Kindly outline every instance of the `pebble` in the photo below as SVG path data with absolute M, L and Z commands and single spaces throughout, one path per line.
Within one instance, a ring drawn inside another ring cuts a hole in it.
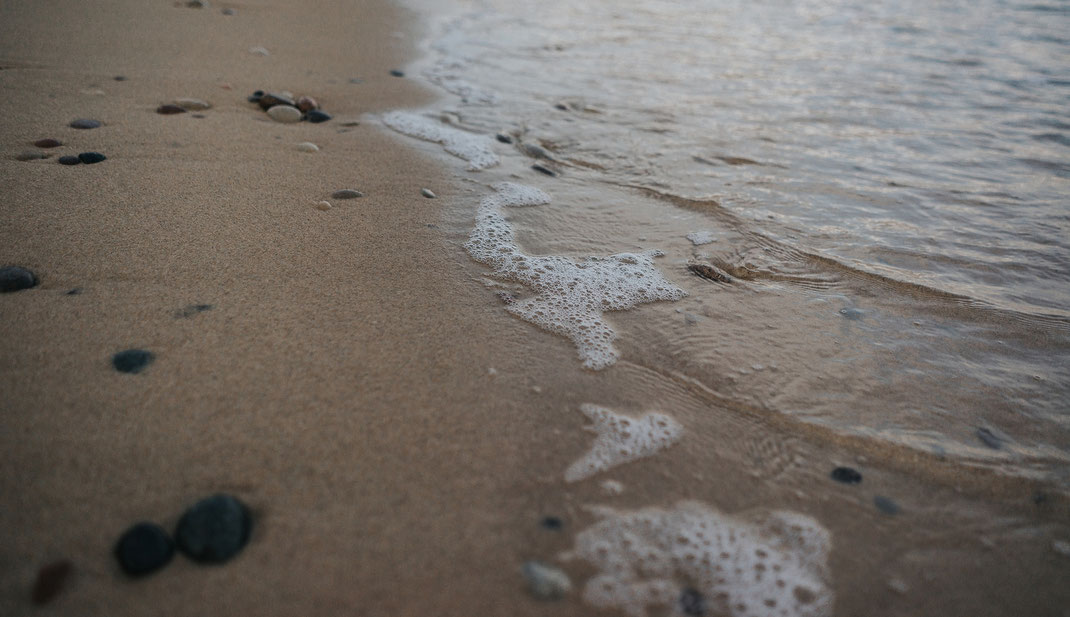
M 81 163 L 81 160 L 77 156 L 68 155 L 59 157 L 58 162 L 64 165 L 77 165 Z
M 534 158 L 549 160 L 554 160 L 553 156 L 549 151 L 542 147 L 534 144 L 522 144 L 521 148 L 524 153 Z
M 878 495 L 873 498 L 874 506 L 880 511 L 885 514 L 892 515 L 896 515 L 902 510 L 897 503 L 891 499 L 883 496 Z
M 540 521 L 540 525 L 544 528 L 550 530 L 559 530 L 563 527 L 563 523 L 561 519 L 555 516 L 547 516 Z
M 154 361 L 155 356 L 150 351 L 139 349 L 129 349 L 114 354 L 112 358 L 112 364 L 116 370 L 125 373 L 135 374 L 139 373 Z
M 364 195 L 363 193 L 357 190 L 351 189 L 342 189 L 336 191 L 332 193 L 331 197 L 337 199 L 351 199 L 363 197 Z
M 306 118 L 309 122 L 314 123 L 321 123 L 330 120 L 332 116 L 329 114 L 320 110 L 311 110 L 306 114 Z
M 888 580 L 887 584 L 890 589 L 901 595 L 905 594 L 909 591 L 909 587 L 906 582 L 901 579 L 893 578 Z
M 232 8 L 225 8 L 221 11 L 223 15 L 231 16 L 236 15 L 236 10 Z
M 255 90 L 247 99 L 248 101 L 258 103 L 265 94 L 264 90 Z
M 1059 540 L 1054 540 L 1052 543 L 1052 547 L 1054 551 L 1066 557 L 1070 557 L 1070 542 Z
M 522 567 L 522 571 L 528 585 L 528 589 L 535 598 L 542 600 L 552 600 L 561 598 L 571 590 L 571 583 L 567 574 L 560 569 L 548 564 L 538 561 L 526 561 Z
M 262 109 L 267 110 L 276 105 L 284 105 L 294 107 L 296 107 L 296 104 L 292 97 L 279 93 L 261 93 L 256 102 L 259 104 Z M 255 92 L 253 96 L 257 96 Z
M 189 305 L 175 312 L 175 318 L 189 318 L 199 313 L 214 309 L 214 306 L 210 304 L 198 304 L 194 305 Z
M 267 109 L 267 114 L 275 121 L 283 123 L 295 123 L 300 121 L 302 114 L 297 108 L 286 105 L 277 105 Z
M 101 122 L 91 119 L 80 118 L 72 121 L 69 125 L 70 127 L 78 129 L 93 129 L 101 126 Z
M 727 274 L 716 268 L 707 264 L 689 264 L 687 267 L 689 271 L 700 277 L 711 281 L 727 283 L 731 283 L 732 279 Z
M 113 79 L 118 82 L 126 81 L 127 77 L 120 75 L 113 77 Z
M 317 209 L 323 211 L 327 211 L 331 209 L 331 204 L 327 201 L 319 201 L 314 204 Z
M 120 538 L 115 548 L 114 552 L 124 572 L 131 576 L 137 577 L 147 575 L 167 565 L 174 555 L 174 542 L 160 526 L 150 522 L 141 522 L 128 529 Z
M 862 474 L 853 468 L 845 467 L 837 467 L 830 473 L 830 477 L 835 481 L 847 484 L 859 484 L 862 480 Z
M 539 164 L 535 164 L 531 166 L 532 169 L 549 176 L 554 177 L 558 177 L 559 173 L 543 165 Z
M 976 435 L 983 444 L 990 448 L 997 450 L 1002 449 L 1003 441 L 989 429 L 981 427 L 976 430 Z
M 222 563 L 237 555 L 244 547 L 248 540 L 251 531 L 252 521 L 248 508 L 240 501 L 231 495 L 217 494 L 197 502 L 184 513 L 176 527 L 175 536 L 179 549 L 193 560 L 208 563 Z
M 34 287 L 39 284 L 39 280 L 33 272 L 25 268 L 17 266 L 0 267 L 0 293 L 5 293 L 18 291 Z
M 61 146 L 63 143 L 55 139 L 49 138 L 44 138 L 46 139 L 41 139 L 34 142 L 33 145 L 40 148 L 52 148 Z
M 296 103 L 299 110 L 306 112 L 319 108 L 319 105 L 317 101 L 311 97 L 307 96 L 302 96 L 297 99 Z
M 80 288 L 73 288 L 64 293 L 66 294 L 64 295 L 78 295 L 82 294 L 83 290 Z
M 95 164 L 104 161 L 107 157 L 101 153 L 97 152 L 83 152 L 78 155 L 78 159 L 85 164 Z
M 849 320 L 856 321 L 862 320 L 864 316 L 864 312 L 862 310 L 855 308 L 844 308 L 839 310 L 839 313 L 847 319 Z
M 60 593 L 73 572 L 73 563 L 65 558 L 46 565 L 39 570 L 33 587 L 31 599 L 34 604 L 41 605 L 48 603 Z
M 188 0 L 185 6 L 192 8 L 206 8 L 210 6 L 208 0 Z
M 506 144 L 513 144 L 513 139 L 511 136 L 501 133 L 496 134 L 496 139 L 500 142 Z
M 320 148 L 315 144 L 311 142 L 302 142 L 295 145 L 298 151 L 309 153 L 318 152 Z
M 405 73 L 401 70 L 393 69 L 394 70 L 390 70 L 390 75 L 397 77 L 404 77 Z
M 174 101 L 174 105 L 190 111 L 202 111 L 211 108 L 211 104 L 203 100 L 192 98 L 181 98 Z
M 27 150 L 17 154 L 14 158 L 19 161 L 39 160 L 48 158 L 51 156 L 45 152 L 31 151 Z
M 430 190 L 426 188 L 422 188 L 421 190 L 421 194 L 426 198 L 432 199 L 436 198 L 436 195 Z
M 258 46 L 256 47 L 249 48 L 249 52 L 255 55 L 264 56 L 270 56 L 269 52 L 266 48 Z

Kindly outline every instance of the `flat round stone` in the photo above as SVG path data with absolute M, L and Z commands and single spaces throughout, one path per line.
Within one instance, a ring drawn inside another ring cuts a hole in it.
M 78 129 L 92 129 L 100 127 L 103 124 L 97 120 L 81 118 L 72 121 L 69 126 Z
M 319 147 L 315 144 L 311 142 L 302 142 L 297 144 L 296 144 L 295 148 L 299 151 L 309 153 L 319 152 Z
M 77 156 L 68 155 L 59 157 L 58 162 L 63 165 L 77 165 L 81 163 L 81 160 Z
M 267 110 L 276 105 L 286 105 L 296 107 L 296 103 L 293 98 L 282 93 L 267 92 L 269 93 L 263 93 L 259 96 L 257 101 L 263 110 Z
M 252 521 L 248 508 L 240 501 L 231 495 L 218 494 L 197 502 L 184 513 L 177 526 L 175 536 L 179 549 L 193 560 L 208 563 L 222 563 L 237 555 L 244 547 L 248 540 L 251 531 Z
M 52 148 L 57 147 L 62 145 L 62 142 L 55 139 L 50 138 L 46 138 L 35 141 L 33 145 L 40 148 Z
M 37 286 L 39 281 L 35 274 L 28 269 L 17 266 L 0 267 L 0 293 L 5 293 L 18 291 L 31 288 Z
M 202 111 L 210 108 L 213 106 L 208 102 L 200 99 L 192 98 L 182 98 L 174 100 L 174 105 L 189 111 Z
M 138 577 L 149 574 L 167 565 L 174 555 L 174 543 L 165 531 L 160 526 L 150 522 L 141 522 L 128 529 L 120 538 L 114 550 L 115 555 L 124 572 L 131 576 Z
M 154 361 L 155 356 L 149 351 L 141 349 L 129 349 L 117 353 L 113 355 L 112 360 L 113 367 L 118 371 L 125 373 L 135 374 L 139 373 Z
M 97 152 L 83 152 L 78 155 L 78 159 L 85 164 L 95 164 L 104 161 L 107 157 L 101 153 Z
M 306 117 L 307 121 L 314 123 L 320 123 L 325 122 L 331 119 L 333 117 L 331 115 L 318 109 L 314 109 L 307 112 Z
M 186 113 L 187 110 L 177 105 L 169 104 L 165 104 L 160 106 L 156 109 L 156 113 L 164 115 L 172 115 L 177 114 Z
M 830 473 L 830 477 L 835 481 L 847 484 L 857 484 L 862 481 L 862 477 L 861 473 L 854 469 L 849 467 L 837 467 Z
M 363 197 L 364 195 L 363 193 L 357 190 L 351 189 L 343 189 L 335 191 L 331 194 L 332 198 L 339 199 L 351 199 Z
M 287 105 L 277 105 L 267 109 L 267 114 L 275 121 L 283 123 L 295 123 L 300 121 L 302 115 L 298 108 Z

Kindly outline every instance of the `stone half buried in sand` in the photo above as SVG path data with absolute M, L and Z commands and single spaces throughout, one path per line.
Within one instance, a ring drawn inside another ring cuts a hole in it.
M 594 565 L 598 572 L 586 582 L 582 600 L 596 607 L 617 609 L 632 617 L 645 617 L 649 614 L 694 614 L 697 606 L 702 614 L 735 617 L 827 617 L 833 614 L 833 599 L 827 563 L 831 537 L 825 528 L 808 516 L 788 511 L 758 512 L 732 517 L 698 502 L 682 502 L 671 508 L 649 508 L 625 513 L 607 508 L 591 508 L 602 520 L 577 535 L 574 550 L 564 557 L 580 558 Z
M 385 114 L 381 119 L 388 127 L 400 133 L 422 140 L 441 144 L 446 151 L 468 162 L 468 170 L 477 171 L 499 164 L 499 158 L 491 149 L 492 140 L 488 136 L 475 134 L 445 125 L 439 121 L 414 113 L 398 111 Z
M 683 432 L 683 427 L 671 417 L 660 413 L 649 413 L 639 418 L 632 418 L 615 412 L 609 409 L 585 403 L 580 408 L 592 423 L 590 429 L 598 435 L 588 453 L 572 464 L 565 472 L 565 481 L 572 482 L 582 480 L 595 474 L 626 463 L 650 456 L 678 442 Z
M 585 367 L 597 370 L 612 365 L 620 356 L 613 343 L 617 335 L 603 317 L 603 312 L 629 309 L 643 303 L 680 300 L 687 294 L 668 281 L 654 265 L 654 258 L 663 254 L 658 251 L 618 254 L 605 257 L 591 257 L 581 260 L 563 256 L 535 256 L 525 254 L 517 245 L 512 228 L 502 214 L 502 207 L 538 206 L 550 202 L 549 196 L 537 188 L 504 182 L 494 185 L 495 193 L 483 199 L 478 211 L 476 224 L 465 247 L 474 259 L 493 268 L 497 277 L 519 283 L 531 289 L 536 295 L 510 303 L 506 310 L 523 319 L 552 332 L 567 337 L 575 343 Z

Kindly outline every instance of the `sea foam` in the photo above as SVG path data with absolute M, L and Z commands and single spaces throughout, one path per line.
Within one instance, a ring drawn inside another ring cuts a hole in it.
M 833 594 L 828 584 L 827 561 L 831 536 L 816 520 L 795 512 L 779 511 L 737 516 L 725 515 L 699 502 L 682 502 L 669 509 L 650 508 L 624 513 L 608 508 L 594 508 L 602 520 L 578 534 L 573 552 L 565 557 L 579 557 L 593 564 L 599 571 L 585 585 L 583 600 L 599 608 L 616 608 L 633 617 L 646 617 L 648 607 L 668 607 L 666 614 L 694 614 L 695 605 L 703 608 L 702 614 L 738 617 L 826 617 L 832 614 Z
M 409 112 L 395 111 L 383 115 L 382 120 L 389 128 L 418 139 L 441 144 L 446 151 L 468 162 L 468 170 L 476 171 L 497 165 L 500 159 L 493 151 L 491 145 L 493 143 L 489 137 L 475 134 L 449 127 L 429 118 Z
M 537 188 L 506 182 L 494 185 L 495 193 L 481 200 L 476 224 L 465 247 L 473 258 L 491 267 L 499 277 L 517 282 L 533 290 L 536 295 L 511 303 L 506 309 L 517 316 L 550 331 L 570 338 L 576 345 L 585 366 L 592 369 L 602 369 L 616 362 L 620 354 L 612 344 L 617 335 L 603 318 L 604 311 L 629 309 L 639 304 L 664 300 L 676 301 L 687 294 L 664 278 L 653 262 L 654 257 L 662 255 L 660 251 L 618 254 L 605 257 L 589 257 L 581 261 L 562 256 L 534 256 L 523 253 L 517 245 L 512 228 L 502 214 L 501 207 L 535 206 L 549 203 L 551 197 Z
M 649 413 L 637 419 L 616 413 L 609 409 L 585 403 L 580 409 L 592 422 L 592 429 L 598 435 L 592 447 L 585 456 L 573 463 L 565 472 L 565 481 L 575 482 L 616 466 L 649 456 L 676 443 L 683 432 L 683 427 L 671 417 L 660 413 Z

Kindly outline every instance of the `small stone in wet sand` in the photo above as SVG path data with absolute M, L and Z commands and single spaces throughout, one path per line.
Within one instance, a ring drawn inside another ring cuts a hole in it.
M 317 101 L 311 97 L 307 96 L 302 96 L 297 99 L 296 104 L 299 110 L 303 112 L 308 112 L 319 108 L 319 105 Z
M 249 50 L 251 54 L 262 56 L 270 56 L 269 52 L 266 48 L 257 46 L 259 47 L 253 47 Z
M 198 304 L 194 305 L 189 305 L 175 312 L 176 318 L 189 318 L 197 314 L 213 309 L 213 305 L 209 304 Z
M 500 142 L 506 144 L 513 144 L 513 139 L 511 136 L 501 133 L 496 134 L 496 139 Z
M 847 319 L 854 321 L 858 321 L 862 320 L 864 316 L 864 312 L 860 309 L 854 308 L 844 308 L 839 310 L 839 313 Z
M 835 481 L 847 484 L 857 484 L 862 481 L 862 477 L 861 473 L 852 468 L 846 467 L 837 467 L 831 472 L 830 477 Z
M 311 142 L 301 142 L 294 147 L 299 151 L 308 153 L 319 152 L 319 147 L 315 144 Z
M 95 120 L 82 118 L 73 120 L 69 125 L 70 127 L 78 129 L 93 129 L 101 126 L 101 122 Z
M 297 108 L 286 105 L 277 105 L 267 109 L 267 114 L 274 120 L 281 123 L 295 123 L 300 121 L 302 114 Z
M 317 209 L 323 211 L 327 211 L 331 209 L 331 204 L 327 201 L 319 201 L 314 204 Z
M 177 114 L 186 113 L 187 110 L 179 106 L 171 104 L 165 104 L 160 106 L 156 109 L 156 113 L 163 115 L 172 115 Z
M 128 79 L 124 76 L 120 75 L 113 77 L 114 80 L 120 82 L 125 81 Z
M 421 194 L 426 198 L 432 199 L 436 198 L 436 195 L 430 190 L 426 188 L 422 188 L 421 190 Z
M 232 8 L 223 8 L 221 12 L 224 15 L 231 16 L 236 15 L 236 10 Z
M 990 448 L 997 450 L 1001 449 L 1003 445 L 1003 440 L 995 434 L 989 429 L 981 427 L 976 430 L 976 435 L 983 444 Z
M 558 172 L 545 166 L 541 164 L 535 164 L 530 167 L 534 170 L 544 174 L 552 177 L 556 177 L 559 175 Z
M 181 98 L 176 100 L 172 103 L 181 108 L 192 111 L 202 111 L 211 108 L 211 104 L 204 100 L 192 98 Z
M 330 120 L 332 116 L 329 114 L 320 110 L 316 109 L 317 110 L 312 110 L 307 113 L 306 116 L 307 121 L 311 123 L 321 123 Z
M 32 602 L 37 605 L 43 605 L 55 598 L 61 591 L 73 572 L 73 565 L 71 561 L 62 559 L 44 566 L 38 572 L 32 592 Z
M 401 70 L 393 69 L 394 70 L 390 70 L 390 75 L 394 76 L 395 77 L 404 77 L 405 73 Z
M 83 292 L 81 288 L 72 288 L 65 293 L 65 295 L 79 295 Z
M 47 138 L 35 141 L 33 145 L 40 148 L 52 148 L 57 147 L 63 145 L 59 140 Z
M 247 543 L 251 531 L 252 521 L 248 508 L 240 501 L 231 495 L 218 494 L 197 502 L 184 513 L 176 527 L 175 536 L 179 549 L 193 560 L 206 563 L 222 563 L 237 555 Z
M 190 8 L 206 8 L 210 6 L 208 0 L 188 0 L 185 5 Z
M 277 105 L 283 105 L 296 107 L 296 103 L 292 97 L 279 93 L 267 93 L 257 90 L 253 95 L 260 106 L 265 111 Z
M 553 516 L 547 516 L 540 521 L 540 525 L 544 528 L 550 530 L 559 530 L 563 527 L 563 523 L 561 519 L 557 517 Z
M 77 165 L 81 163 L 81 160 L 77 156 L 67 155 L 57 158 L 58 162 L 63 165 Z
M 552 600 L 561 598 L 571 590 L 571 583 L 567 574 L 557 567 L 538 561 L 528 561 L 523 564 L 522 571 L 528 585 L 528 589 L 535 598 L 542 600 Z
M 332 198 L 339 199 L 351 199 L 363 197 L 364 195 L 363 193 L 357 190 L 351 189 L 343 189 L 335 191 L 331 194 Z
M 83 152 L 78 155 L 78 159 L 85 164 L 95 164 L 104 161 L 107 157 L 101 153 L 97 152 Z
M 164 530 L 160 526 L 150 522 L 142 522 L 131 527 L 121 536 L 114 550 L 116 557 L 125 573 L 131 576 L 138 577 L 149 574 L 167 565 L 174 555 L 174 543 Z
M 47 153 L 27 150 L 17 154 L 14 158 L 19 161 L 26 161 L 46 159 L 51 156 Z
M 0 267 L 0 293 L 14 292 L 35 287 L 39 282 L 35 274 L 28 269 L 17 266 Z
M 135 374 L 139 373 L 154 361 L 155 356 L 150 351 L 139 349 L 129 349 L 117 353 L 113 355 L 112 360 L 113 367 L 118 371 L 125 373 Z
M 876 508 L 884 514 L 893 515 L 898 514 L 901 510 L 898 504 L 891 499 L 883 496 L 878 495 L 874 497 L 873 502 Z
M 727 283 L 731 283 L 732 279 L 725 273 L 714 267 L 706 264 L 690 264 L 687 266 L 689 271 L 698 276 L 705 279 L 717 282 Z
M 681 612 L 685 615 L 696 617 L 704 617 L 706 614 L 706 604 L 705 599 L 701 593 L 695 589 L 689 587 L 682 591 L 679 598 L 679 605 Z

